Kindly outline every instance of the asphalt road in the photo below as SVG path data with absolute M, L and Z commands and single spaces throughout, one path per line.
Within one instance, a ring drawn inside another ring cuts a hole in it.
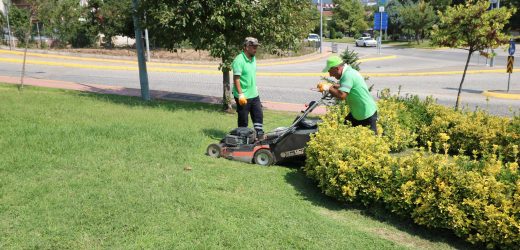
M 346 44 L 338 44 L 340 52 L 347 48 L 355 50 L 363 61 L 361 65 L 361 73 L 370 77 L 367 82 L 369 86 L 373 85 L 373 93 L 376 97 L 378 92 L 387 88 L 396 94 L 400 88 L 400 95 L 417 95 L 421 97 L 432 96 L 442 103 L 450 106 L 454 105 L 467 54 L 464 50 L 445 49 L 441 50 L 409 49 L 384 47 L 380 56 L 375 48 L 359 48 Z M 128 62 L 101 60 L 92 61 L 75 58 L 56 58 L 51 55 L 45 56 L 30 55 L 28 59 L 26 76 L 36 78 L 69 81 L 86 84 L 100 84 L 139 88 L 139 77 L 135 62 Z M 292 103 L 306 103 L 319 97 L 319 94 L 311 90 L 320 79 L 320 72 L 324 65 L 326 58 L 313 58 L 288 64 L 279 64 L 275 61 L 259 61 L 257 81 L 262 100 Z M 498 54 L 494 67 L 487 67 L 485 58 L 473 55 L 469 69 L 470 73 L 465 78 L 462 93 L 462 105 L 472 109 L 479 107 L 499 115 L 511 115 L 511 110 L 520 112 L 520 100 L 489 98 L 480 93 L 486 90 L 506 90 L 508 77 L 505 71 L 505 60 L 506 52 L 497 50 Z M 207 95 L 218 97 L 222 95 L 222 75 L 217 72 L 217 65 L 170 65 L 148 64 L 150 89 Z M 4 53 L 0 52 L 0 75 L 9 76 L 20 76 L 22 55 Z M 520 72 L 516 72 L 511 75 L 510 90 L 520 90 Z M 520 60 L 516 60 L 515 69 L 520 69 Z M 403 76 L 404 72 L 416 74 L 411 76 Z M 477 69 L 485 73 L 476 73 Z

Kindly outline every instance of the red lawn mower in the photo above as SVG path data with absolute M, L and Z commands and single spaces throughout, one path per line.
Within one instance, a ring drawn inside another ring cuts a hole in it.
M 235 160 L 267 166 L 284 162 L 300 160 L 305 159 L 305 148 L 307 143 L 310 139 L 310 135 L 317 132 L 318 128 L 317 124 L 322 121 L 318 118 L 306 118 L 316 107 L 322 104 L 329 104 L 333 101 L 333 97 L 327 92 L 324 92 L 321 99 L 317 101 L 312 101 L 308 104 L 306 109 L 302 111 L 302 114 L 298 115 L 290 127 L 281 127 L 265 134 L 263 139 L 259 140 L 254 129 L 245 127 L 241 127 L 234 129 L 217 144 L 210 144 L 207 148 L 206 154 L 212 157 L 223 157 L 231 160 Z

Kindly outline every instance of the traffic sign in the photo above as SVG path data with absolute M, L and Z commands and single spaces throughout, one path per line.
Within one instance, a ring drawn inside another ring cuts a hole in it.
M 507 73 L 511 73 L 513 72 L 514 56 L 508 56 L 507 71 Z
M 374 30 L 388 29 L 388 13 L 384 12 L 376 12 L 374 18 Z M 381 21 L 381 17 L 382 15 L 382 19 Z
M 515 51 L 515 41 L 512 39 L 510 39 L 509 51 L 509 55 L 512 56 L 514 55 Z

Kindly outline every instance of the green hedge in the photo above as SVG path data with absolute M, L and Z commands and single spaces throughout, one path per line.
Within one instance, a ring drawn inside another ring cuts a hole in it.
M 417 96 L 405 97 L 392 96 L 387 92 L 383 92 L 379 104 L 381 118 L 379 122 L 383 128 L 387 127 L 391 128 L 390 133 L 383 136 L 388 137 L 395 143 L 396 139 L 401 144 L 392 146 L 393 151 L 397 151 L 417 145 L 426 148 L 430 147 L 434 152 L 440 152 L 444 150 L 444 137 L 449 139 L 449 153 L 453 155 L 462 154 L 478 158 L 494 152 L 498 153 L 500 158 L 506 162 L 518 160 L 518 156 L 520 144 L 520 114 L 515 115 L 511 118 L 494 116 L 482 110 L 470 111 L 465 110 L 459 111 L 437 104 L 432 99 L 420 100 Z M 418 136 L 415 141 L 410 138 L 403 139 L 400 137 L 392 138 L 394 130 L 407 130 L 401 133 L 409 133 L 408 137 Z
M 342 125 L 343 117 L 349 110 L 342 104 L 330 108 L 317 132 L 310 141 L 306 153 L 308 158 L 304 169 L 307 175 L 317 180 L 324 193 L 340 200 L 365 204 L 382 203 L 394 213 L 411 218 L 418 224 L 436 228 L 447 228 L 470 242 L 508 249 L 517 248 L 520 244 L 520 182 L 518 144 L 520 129 L 518 116 L 511 118 L 494 117 L 484 112 L 456 112 L 436 104 L 431 100 L 421 101 L 415 97 L 399 98 L 387 96 L 378 102 L 380 110 L 378 127 L 382 130 L 381 136 L 376 136 L 367 128 Z M 408 149 L 407 154 L 391 154 L 416 145 L 416 149 Z

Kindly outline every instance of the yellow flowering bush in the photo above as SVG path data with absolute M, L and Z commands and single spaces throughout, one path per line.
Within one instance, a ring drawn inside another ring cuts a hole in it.
M 391 159 L 389 153 L 389 148 L 385 141 L 379 137 L 374 135 L 372 131 L 365 127 L 354 127 L 346 126 L 334 119 L 329 120 L 325 119 L 318 132 L 314 134 L 306 150 L 307 158 L 305 170 L 309 176 L 319 181 L 319 185 L 325 193 L 327 195 L 339 198 L 346 201 L 357 201 L 367 204 L 381 198 L 384 188 L 381 184 L 390 183 L 388 179 L 391 175 L 391 171 L 389 165 Z
M 416 146 L 417 135 L 412 128 L 410 116 L 406 111 L 405 105 L 401 102 L 397 102 L 390 100 L 381 99 L 378 103 L 378 124 L 381 129 L 380 133 L 382 134 L 383 138 L 388 144 L 392 152 L 401 152 L 407 148 Z
M 421 100 L 416 96 L 409 96 L 401 97 L 391 95 L 387 89 L 380 92 L 380 99 L 378 103 L 380 110 L 379 123 L 384 127 L 393 127 L 384 125 L 397 123 L 400 127 L 411 131 L 395 133 L 398 135 L 386 134 L 383 128 L 383 137 L 387 136 L 393 151 L 399 151 L 407 147 L 416 145 L 405 136 L 398 136 L 407 134 L 417 138 L 417 145 L 424 147 L 431 146 L 432 151 L 443 153 L 447 148 L 450 154 L 454 155 L 462 153 L 469 156 L 480 157 L 497 152 L 504 162 L 519 162 L 520 133 L 520 115 L 515 115 L 511 118 L 494 116 L 482 110 L 470 111 L 455 111 L 451 108 L 436 104 L 432 97 Z M 443 139 L 449 137 L 448 142 Z M 441 137 L 444 133 L 447 137 Z M 398 142 L 402 145 L 394 145 Z M 494 145 L 499 146 L 494 149 Z M 450 147 L 446 148 L 447 143 Z
M 443 144 L 438 134 L 446 134 L 450 138 L 449 142 L 452 147 L 449 153 L 456 154 L 460 152 L 468 155 L 472 155 L 476 152 L 475 156 L 480 157 L 493 151 L 493 145 L 498 145 L 497 152 L 507 161 L 514 161 L 518 157 L 515 155 L 514 146 L 520 145 L 520 129 L 513 128 L 513 122 L 510 118 L 493 116 L 483 111 L 467 112 L 457 112 L 439 105 L 430 105 L 426 111 L 432 118 L 430 123 L 422 124 L 418 132 L 420 141 L 422 145 L 426 145 L 427 140 L 433 142 L 433 150 L 442 152 Z
M 517 249 L 520 244 L 520 186 L 519 149 L 520 119 L 517 115 L 512 119 L 492 116 L 482 112 L 456 112 L 428 101 L 422 102 L 415 98 L 399 98 L 392 97 L 379 100 L 380 120 L 377 127 L 383 132 L 376 136 L 368 128 L 343 125 L 344 116 L 349 112 L 345 105 L 331 106 L 319 126 L 319 130 L 311 139 L 306 150 L 307 160 L 304 169 L 307 175 L 317 180 L 324 193 L 346 202 L 359 202 L 365 205 L 381 202 L 394 213 L 411 218 L 417 223 L 429 227 L 450 229 L 457 235 L 473 243 L 481 243 L 490 248 Z M 410 149 L 417 141 L 421 148 Z M 404 153 L 394 154 L 389 152 L 404 150 Z

